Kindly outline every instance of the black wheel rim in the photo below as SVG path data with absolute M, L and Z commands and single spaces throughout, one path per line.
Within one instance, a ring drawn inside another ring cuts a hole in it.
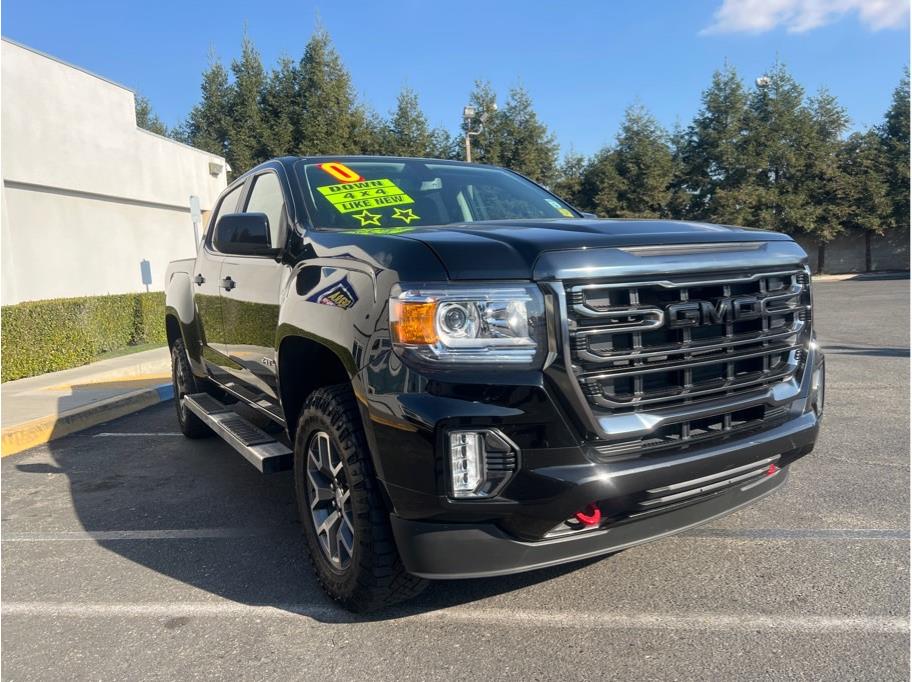
M 319 430 L 311 436 L 307 449 L 306 481 L 312 522 L 319 543 L 325 557 L 337 570 L 344 570 L 350 565 L 354 546 L 354 527 L 352 521 L 350 491 L 340 457 L 327 433 Z

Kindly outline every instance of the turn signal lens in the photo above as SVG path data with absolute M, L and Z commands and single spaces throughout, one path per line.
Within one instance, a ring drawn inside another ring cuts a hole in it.
M 435 344 L 438 340 L 435 323 L 435 317 L 437 306 L 437 301 L 422 302 L 392 299 L 390 307 L 390 321 L 393 340 L 397 343 L 413 345 L 426 344 Z

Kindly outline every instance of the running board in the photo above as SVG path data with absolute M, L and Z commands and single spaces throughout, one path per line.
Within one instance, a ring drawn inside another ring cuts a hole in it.
M 209 394 L 204 392 L 184 396 L 182 400 L 187 408 L 197 416 L 218 435 L 239 452 L 262 473 L 271 473 L 291 469 L 293 465 L 293 453 L 289 448 L 269 434 L 255 426 Z

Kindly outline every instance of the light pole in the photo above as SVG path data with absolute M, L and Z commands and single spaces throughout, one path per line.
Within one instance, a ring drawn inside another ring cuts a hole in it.
M 464 142 L 465 148 L 465 161 L 471 163 L 472 159 L 471 144 L 471 137 L 479 135 L 483 131 L 485 122 L 488 116 L 488 111 L 483 111 L 479 117 L 479 128 L 476 130 L 472 130 L 472 124 L 476 115 L 476 108 L 470 105 L 466 105 L 463 110 L 463 114 L 465 130 Z M 496 112 L 496 103 L 491 107 Z
M 463 114 L 465 129 L 464 143 L 465 147 L 465 158 L 466 162 L 471 163 L 472 159 L 471 152 L 471 135 L 477 135 L 479 131 L 472 131 L 471 126 L 475 116 L 476 111 L 474 107 L 468 105 L 464 107 Z

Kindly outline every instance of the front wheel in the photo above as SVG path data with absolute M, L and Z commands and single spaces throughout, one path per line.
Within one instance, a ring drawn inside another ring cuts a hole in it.
M 302 410 L 295 437 L 294 464 L 297 502 L 311 561 L 317 578 L 326 593 L 351 611 L 364 612 L 388 606 L 417 595 L 426 585 L 426 581 L 407 573 L 402 564 L 392 535 L 387 512 L 381 500 L 360 418 L 350 386 L 338 385 L 316 391 L 309 396 Z
M 186 395 L 199 392 L 198 383 L 190 367 L 183 339 L 178 339 L 174 344 L 171 352 L 172 374 L 174 397 L 178 420 L 181 432 L 187 437 L 195 439 L 209 436 L 213 433 L 209 427 L 186 407 L 182 399 Z

